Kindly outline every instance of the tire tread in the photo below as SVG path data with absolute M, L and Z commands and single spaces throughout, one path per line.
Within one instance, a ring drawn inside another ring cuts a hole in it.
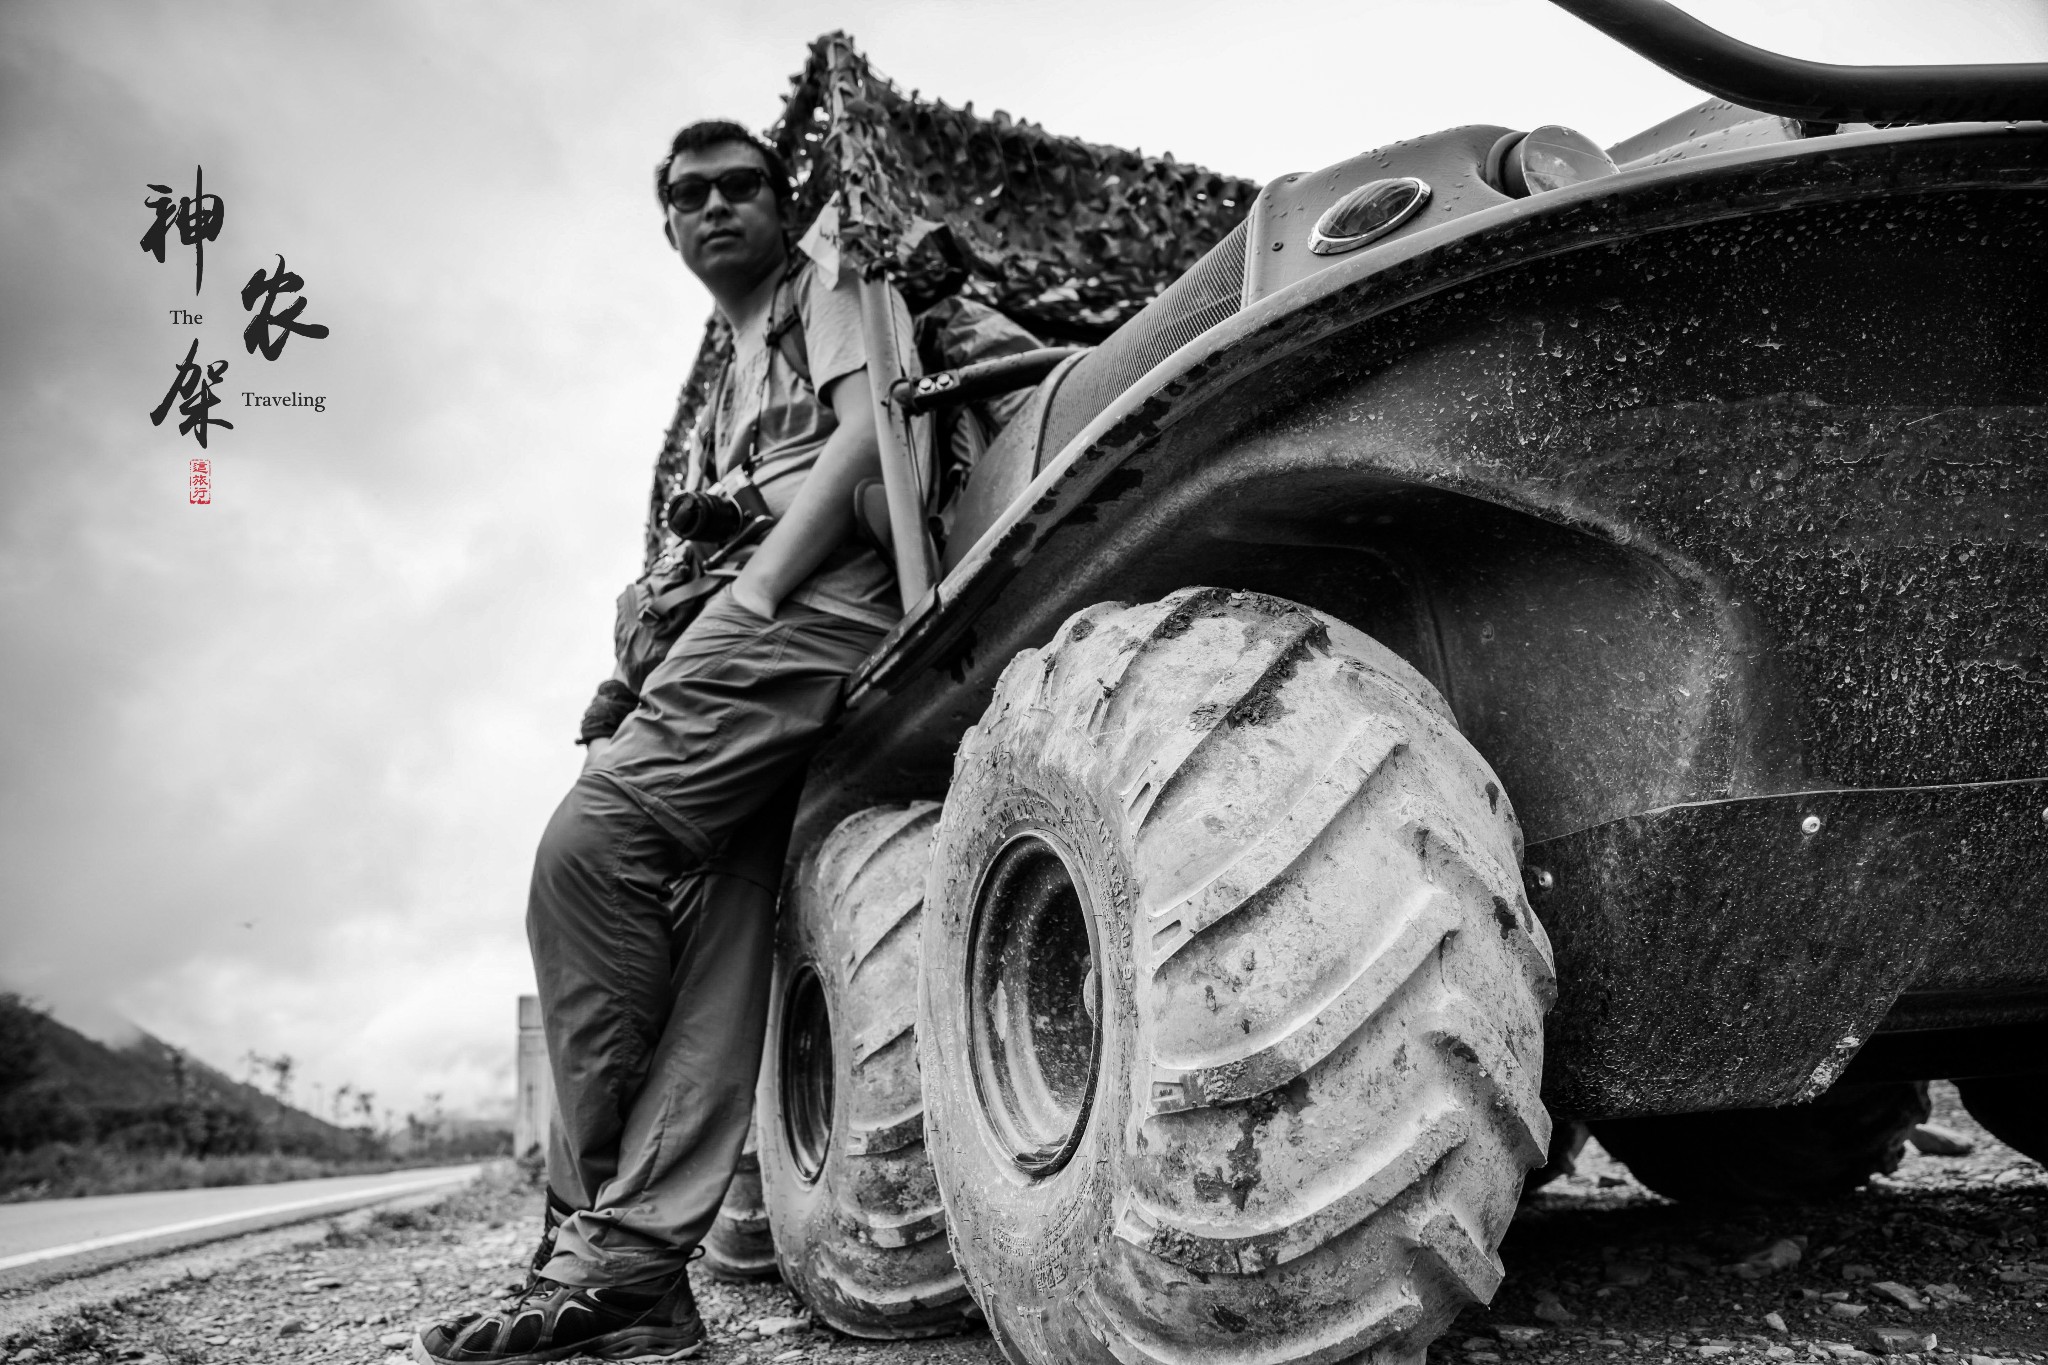
M 1550 1123 L 1540 1099 L 1541 1016 L 1555 990 L 1550 945 L 1520 886 L 1521 833 L 1497 780 L 1420 674 L 1359 632 L 1289 602 L 1215 589 L 1186 589 L 1152 605 L 1091 607 L 1003 671 L 986 716 L 961 742 L 928 893 L 951 945 L 963 931 L 979 854 L 948 862 L 1018 789 L 1073 792 L 1076 842 L 1102 835 L 1129 885 L 1127 958 L 1104 969 L 1131 973 L 1131 1134 L 1099 1243 L 1064 1244 L 1091 1267 L 1071 1294 L 1027 1220 L 962 1242 L 963 1266 L 1009 1357 L 1021 1365 L 1073 1359 L 1167 1365 L 1331 1365 L 1355 1358 L 1411 1362 L 1466 1302 L 1490 1300 L 1503 1275 L 1496 1253 L 1528 1167 L 1542 1164 Z M 927 1096 L 941 1184 L 952 1201 L 974 1139 L 971 1106 Z M 927 1076 L 961 1069 L 925 1038 Z M 938 1008 L 928 941 L 921 1008 Z M 1310 1110 L 1372 1102 L 1379 1122 L 1342 1106 L 1303 1126 Z

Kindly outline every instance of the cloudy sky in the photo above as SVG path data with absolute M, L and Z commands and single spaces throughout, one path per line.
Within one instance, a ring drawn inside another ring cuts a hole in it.
M 248 1049 L 296 1056 L 305 1084 L 367 1086 L 399 1114 L 438 1091 L 451 1109 L 492 1109 L 509 1100 L 515 996 L 532 988 L 521 922 L 533 841 L 580 760 L 570 737 L 593 683 L 609 671 L 611 599 L 637 568 L 641 512 L 653 457 L 709 303 L 664 247 L 647 177 L 667 135 L 686 120 L 719 114 L 766 126 L 813 35 L 842 27 L 903 86 L 1258 179 L 1329 163 L 1381 143 L 1459 123 L 1565 123 L 1612 142 L 1698 97 L 1540 0 L 1309 0 L 1284 7 L 1154 0 L 913 3 L 705 0 L 682 3 L 123 3 L 9 0 L 0 5 L 0 473 L 0 981 L 101 1032 L 123 1016 L 229 1070 Z M 2048 7 L 2037 0 L 1814 0 L 1691 0 L 1694 12 L 1741 36 L 1826 60 L 2048 60 Z M 186 505 L 187 439 L 146 420 L 195 335 L 202 359 L 227 359 L 209 507 Z M 139 249 L 149 182 L 189 194 L 196 165 L 227 210 L 196 299 L 189 248 L 159 264 Z M 270 364 L 242 350 L 239 284 L 282 254 L 328 339 L 293 338 Z M 245 407 L 244 392 L 320 395 L 326 409 Z

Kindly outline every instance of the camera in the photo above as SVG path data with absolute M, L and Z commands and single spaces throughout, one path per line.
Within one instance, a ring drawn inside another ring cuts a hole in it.
M 672 495 L 664 509 L 663 522 L 678 539 L 704 544 L 726 545 L 772 524 L 773 518 L 758 489 L 749 483 L 734 494 L 703 490 L 685 490 Z

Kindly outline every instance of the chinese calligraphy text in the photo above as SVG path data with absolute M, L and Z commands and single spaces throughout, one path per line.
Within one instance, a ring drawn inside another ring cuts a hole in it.
M 150 415 L 152 425 L 160 426 L 174 403 L 178 404 L 183 420 L 178 429 L 178 435 L 192 434 L 202 449 L 208 446 L 208 427 L 215 425 L 232 430 L 233 422 L 210 417 L 211 409 L 222 401 L 213 394 L 213 386 L 221 381 L 228 367 L 227 360 L 215 361 L 202 367 L 196 360 L 197 342 L 195 337 L 183 361 L 179 363 L 177 376 L 159 404 Z
M 306 281 L 288 268 L 283 254 L 277 254 L 274 269 L 258 268 L 239 291 L 240 304 L 250 316 L 242 335 L 246 351 L 275 362 L 293 335 L 315 341 L 330 334 L 328 325 L 302 319 L 309 303 L 302 293 Z M 195 248 L 195 295 L 202 291 L 205 244 L 218 242 L 226 216 L 223 197 L 204 191 L 203 166 L 195 166 L 193 194 L 179 198 L 168 184 L 149 184 L 154 196 L 143 201 L 156 218 L 140 242 L 143 251 L 163 263 L 174 232 L 178 243 Z M 161 427 L 174 406 L 182 418 L 176 429 L 178 436 L 191 436 L 202 450 L 208 448 L 212 427 L 233 430 L 235 423 L 211 415 L 224 399 L 215 392 L 228 370 L 228 360 L 200 361 L 195 338 L 176 368 L 176 377 L 150 415 L 152 425 Z M 289 397 L 244 391 L 244 406 L 304 407 L 325 412 L 325 395 L 300 395 L 295 389 Z M 194 460 L 190 466 L 192 503 L 211 503 L 210 460 Z M 205 314 L 192 308 L 176 307 L 166 310 L 174 327 L 204 326 Z
M 222 197 L 203 193 L 203 167 L 195 167 L 194 195 L 177 199 L 174 206 L 169 185 L 151 184 L 147 187 L 158 197 L 144 200 L 145 207 L 155 210 L 156 220 L 140 241 L 141 250 L 154 256 L 159 263 L 164 262 L 169 230 L 175 226 L 181 244 L 195 249 L 195 295 L 199 292 L 203 276 L 203 251 L 205 242 L 217 240 L 224 221 L 225 207 Z
M 260 352 L 267 361 L 275 361 L 292 334 L 299 334 L 311 339 L 322 339 L 330 333 L 327 325 L 301 322 L 296 321 L 307 305 L 307 300 L 301 296 L 280 314 L 273 311 L 281 293 L 299 293 L 305 283 L 300 276 L 287 270 L 281 253 L 274 275 L 259 268 L 241 290 L 242 307 L 254 314 L 243 332 L 244 347 L 252 354 Z

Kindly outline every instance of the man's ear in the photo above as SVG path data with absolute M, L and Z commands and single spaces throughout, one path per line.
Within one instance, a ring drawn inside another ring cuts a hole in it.
M 663 225 L 663 232 L 665 238 L 672 249 L 679 249 L 677 241 L 673 231 L 673 227 L 666 214 L 664 214 Z

